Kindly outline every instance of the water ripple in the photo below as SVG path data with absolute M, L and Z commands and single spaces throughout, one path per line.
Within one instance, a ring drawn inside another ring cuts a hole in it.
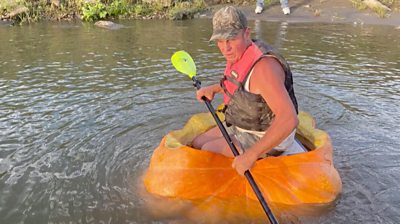
M 218 82 L 222 75 L 225 63 L 217 48 L 208 42 L 210 28 L 208 19 L 191 21 L 142 21 L 126 22 L 126 29 L 111 31 L 96 28 L 88 24 L 74 24 L 58 25 L 40 24 L 36 26 L 0 29 L 1 51 L 8 54 L 0 54 L 0 182 L 0 223 L 140 223 L 161 222 L 142 210 L 143 201 L 138 195 L 140 178 L 147 166 L 153 150 L 165 134 L 180 127 L 194 113 L 207 111 L 206 107 L 195 100 L 195 91 L 190 79 L 172 68 L 169 57 L 177 50 L 187 50 L 195 60 L 199 79 L 206 85 Z M 337 25 L 259 23 L 257 32 L 279 47 L 290 63 L 294 73 L 295 89 L 301 108 L 313 114 L 319 126 L 330 133 L 335 147 L 335 163 L 344 182 L 343 193 L 334 211 L 315 223 L 333 223 L 364 222 L 399 223 L 399 197 L 395 196 L 399 189 L 396 182 L 399 178 L 399 142 L 397 134 L 400 110 L 397 106 L 400 93 L 398 41 L 395 33 L 373 27 L 356 28 Z M 222 102 L 218 97 L 214 103 Z M 391 38 L 393 45 L 387 42 Z

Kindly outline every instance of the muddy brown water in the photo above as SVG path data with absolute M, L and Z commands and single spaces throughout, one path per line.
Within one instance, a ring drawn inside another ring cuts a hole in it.
M 205 85 L 217 82 L 224 68 L 224 61 L 214 45 L 207 42 L 212 29 L 208 18 L 186 21 L 122 21 L 126 28 L 115 30 L 108 30 L 81 23 L 44 23 L 18 27 L 0 26 L 0 223 L 168 223 L 175 218 L 161 219 L 143 211 L 143 201 L 135 184 L 149 164 L 152 152 L 163 136 L 171 130 L 180 128 L 193 113 L 206 111 L 206 107 L 196 102 L 191 81 L 177 72 L 170 64 L 170 57 L 176 50 L 187 50 L 197 63 L 198 77 Z M 334 162 L 343 180 L 343 192 L 331 211 L 312 221 L 316 223 L 400 223 L 400 142 L 399 138 L 400 104 L 400 33 L 392 27 L 380 26 L 358 26 L 339 24 L 297 23 L 250 21 L 254 37 L 262 38 L 280 50 L 290 63 L 294 74 L 295 88 L 300 108 L 311 113 L 317 120 L 318 127 L 330 133 L 334 147 Z

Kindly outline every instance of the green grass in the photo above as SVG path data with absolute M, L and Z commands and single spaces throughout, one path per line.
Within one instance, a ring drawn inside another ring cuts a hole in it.
M 89 3 L 83 0 L 60 0 L 60 5 L 56 6 L 47 0 L 0 0 L 0 16 L 6 18 L 19 7 L 26 7 L 27 10 L 9 19 L 14 21 L 17 24 L 29 23 L 44 20 L 56 20 L 73 19 L 78 17 L 85 21 L 94 22 L 101 19 L 108 19 L 131 18 L 136 19 L 159 18 L 180 19 L 193 18 L 199 12 L 207 10 L 208 6 L 205 0 L 177 0 L 171 6 L 167 7 L 160 2 L 151 4 L 147 3 L 142 0 L 94 0 Z M 394 11 L 400 11 L 400 0 L 378 0 L 382 3 Z M 251 4 L 256 4 L 247 0 L 222 0 L 221 4 L 227 3 L 236 5 Z M 364 10 L 368 7 L 361 0 L 350 0 L 357 9 Z M 379 8 L 373 9 L 380 17 L 386 17 L 388 12 Z M 275 4 L 279 4 L 279 0 L 264 0 L 266 6 Z
M 393 11 L 398 11 L 399 7 L 400 0 L 377 0 L 381 3 L 389 8 Z M 387 17 L 389 12 L 383 8 L 379 7 L 374 7 L 370 9 L 373 10 L 378 16 L 382 18 Z M 364 10 L 368 8 L 370 8 L 365 4 L 364 4 L 363 0 L 351 0 L 352 4 L 353 2 L 354 7 L 360 10 Z
M 19 24 L 34 22 L 41 20 L 55 20 L 68 19 L 80 17 L 84 21 L 94 22 L 98 20 L 107 19 L 132 18 L 135 19 L 158 18 L 183 19 L 188 18 L 192 18 L 195 13 L 208 9 L 204 0 L 196 0 L 178 1 L 168 8 L 160 2 L 150 3 L 143 2 L 142 0 L 99 0 L 88 2 L 81 0 L 61 0 L 61 6 L 56 6 L 48 2 L 48 0 L 0 0 L 0 15 L 7 17 L 13 13 L 19 7 L 27 7 L 27 11 L 14 16 L 10 19 Z
M 206 3 L 202 0 L 195 0 L 192 2 L 177 2 L 174 6 L 170 8 L 167 14 L 168 14 L 168 18 L 174 20 L 180 20 L 188 18 L 193 18 L 196 13 L 203 11 L 207 9 L 207 7 Z

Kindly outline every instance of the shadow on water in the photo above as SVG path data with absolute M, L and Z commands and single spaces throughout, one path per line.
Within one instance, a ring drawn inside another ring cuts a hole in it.
M 135 184 L 148 165 L 152 152 L 163 136 L 171 130 L 180 128 L 193 113 L 205 111 L 205 107 L 195 101 L 193 88 L 186 76 L 177 73 L 170 63 L 170 56 L 177 50 L 187 50 L 196 62 L 199 77 L 205 85 L 218 82 L 224 68 L 224 62 L 215 46 L 208 41 L 211 30 L 210 19 L 200 19 L 188 21 L 122 21 L 126 28 L 115 30 L 99 29 L 90 24 L 70 23 L 46 23 L 20 27 L 0 27 L 0 223 L 127 223 L 170 222 L 169 218 L 158 218 L 150 212 L 143 212 L 143 200 Z M 319 127 L 330 133 L 334 146 L 334 162 L 343 180 L 343 193 L 333 208 L 319 217 L 310 219 L 310 223 L 400 223 L 399 170 L 400 159 L 398 134 L 400 115 L 398 104 L 400 94 L 399 33 L 389 27 L 313 24 L 270 23 L 257 21 L 249 21 L 255 37 L 260 37 L 278 48 L 288 60 L 294 73 L 295 89 L 301 110 L 309 111 L 317 120 Z M 210 218 L 199 212 L 195 217 Z

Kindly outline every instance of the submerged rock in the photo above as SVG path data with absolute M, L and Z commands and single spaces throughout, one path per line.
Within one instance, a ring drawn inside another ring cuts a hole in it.
M 96 26 L 107 29 L 113 29 L 111 30 L 123 28 L 124 26 L 120 24 L 117 24 L 113 22 L 109 21 L 100 20 L 95 23 Z

